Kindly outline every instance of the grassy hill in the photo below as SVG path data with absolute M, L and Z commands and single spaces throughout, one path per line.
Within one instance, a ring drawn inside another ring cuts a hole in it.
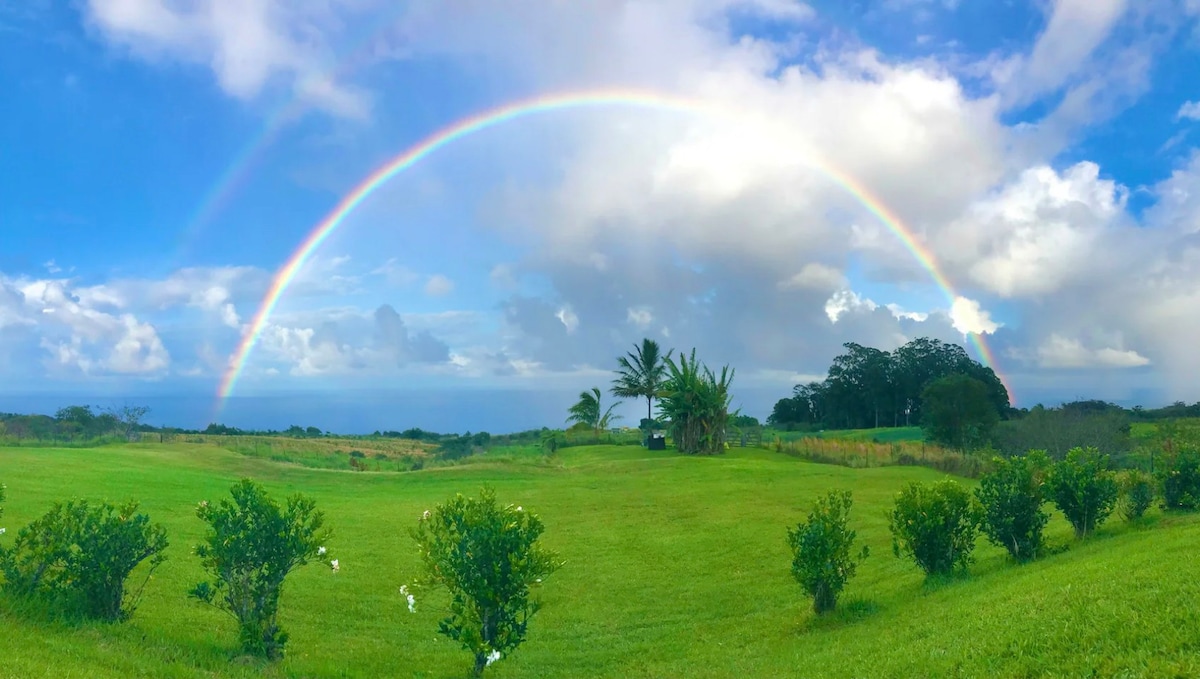
M 540 514 L 547 527 L 544 541 L 568 562 L 541 590 L 545 608 L 532 622 L 528 643 L 486 671 L 492 677 L 594 677 L 1199 676 L 1200 564 L 1193 556 L 1200 534 L 1200 516 L 1161 516 L 1156 510 L 1138 527 L 1115 520 L 1091 540 L 1026 566 L 1015 566 L 982 539 L 969 579 L 927 588 L 917 567 L 892 556 L 884 514 L 902 483 L 942 476 L 918 466 L 859 469 L 815 464 L 763 449 L 736 449 L 716 458 L 691 458 L 632 447 L 570 448 L 551 463 L 522 461 L 522 456 L 485 456 L 474 464 L 404 473 L 361 473 L 304 468 L 208 446 L 186 445 L 88 449 L 0 448 L 0 482 L 7 484 L 9 500 L 0 523 L 13 533 L 56 501 L 73 496 L 141 499 L 145 510 L 170 531 L 169 559 L 150 582 L 134 618 L 120 625 L 70 625 L 0 608 L 1 677 L 461 677 L 469 672 L 469 655 L 435 632 L 445 598 L 418 601 L 418 613 L 409 614 L 397 589 L 416 572 L 416 555 L 407 531 L 427 507 L 458 492 L 475 493 L 484 482 L 495 487 L 500 501 L 518 503 Z M 292 575 L 285 588 L 280 621 L 291 634 L 287 658 L 275 668 L 233 658 L 236 640 L 231 618 L 187 599 L 186 590 L 203 576 L 191 549 L 204 530 L 193 512 L 200 499 L 217 500 L 244 474 L 257 479 L 276 495 L 300 490 L 316 498 L 337 534 L 329 546 L 342 572 L 311 565 Z M 872 551 L 833 617 L 816 621 L 790 572 L 785 530 L 805 515 L 814 497 L 832 486 L 854 490 L 853 526 Z M 1057 514 L 1048 531 L 1054 545 L 1070 543 L 1070 526 Z

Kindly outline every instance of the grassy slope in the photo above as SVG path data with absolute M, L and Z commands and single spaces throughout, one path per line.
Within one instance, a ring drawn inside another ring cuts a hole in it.
M 203 446 L 86 450 L 0 449 L 0 480 L 8 485 L 9 501 L 0 523 L 12 530 L 41 514 L 52 501 L 70 496 L 141 498 L 145 509 L 170 530 L 170 558 L 147 588 L 141 608 L 127 624 L 72 627 L 0 613 L 1 677 L 401 676 L 458 677 L 469 668 L 469 656 L 435 632 L 443 597 L 419 602 L 418 614 L 409 614 L 396 591 L 416 564 L 407 530 L 431 503 L 489 482 L 503 499 L 539 512 L 548 527 L 544 540 L 568 561 L 542 590 L 546 606 L 531 625 L 530 640 L 512 656 L 487 670 L 493 677 L 968 676 L 1198 676 L 1199 614 L 1194 606 L 1200 585 L 1200 563 L 1192 557 L 1200 525 L 1193 517 L 1154 518 L 1138 529 L 1115 522 L 1089 543 L 1024 567 L 1013 566 L 982 540 L 970 580 L 926 588 L 916 568 L 892 556 L 883 514 L 900 483 L 938 478 L 934 471 L 912 467 L 859 470 L 805 463 L 766 451 L 737 449 L 720 458 L 686 458 L 631 447 L 567 449 L 557 467 L 494 463 L 401 474 L 359 474 L 288 467 Z M 252 475 L 277 493 L 301 490 L 315 496 L 338 533 L 329 548 L 343 563 L 340 574 L 312 565 L 292 575 L 285 592 L 281 622 L 292 634 L 288 659 L 272 669 L 230 658 L 236 640 L 231 620 L 184 597 L 202 574 L 190 550 L 203 528 L 192 512 L 199 499 L 219 499 L 239 475 Z M 814 495 L 832 486 L 855 491 L 852 522 L 873 552 L 849 587 L 840 615 L 815 621 L 791 576 L 784 530 L 804 515 Z M 1070 538 L 1066 522 L 1055 516 L 1051 538 L 1062 544 Z

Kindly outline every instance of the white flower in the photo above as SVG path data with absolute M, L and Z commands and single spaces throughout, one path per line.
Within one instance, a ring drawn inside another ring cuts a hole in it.
M 402 585 L 400 588 L 400 593 L 406 597 L 408 608 L 411 613 L 415 613 L 415 598 L 408 590 L 406 585 Z
M 340 560 L 335 559 L 330 562 L 333 572 L 338 572 L 340 568 L 339 561 Z
M 497 661 L 502 657 L 499 651 L 494 650 L 486 657 L 486 665 L 490 666 L 493 662 Z
M 4 528 L 0 527 L 0 535 L 4 535 L 6 532 L 6 528 Z
M 422 516 L 422 519 L 425 520 L 429 519 L 431 515 L 431 513 L 429 510 L 425 510 Z
M 320 546 L 318 550 L 318 556 L 322 556 L 326 554 L 327 551 L 325 546 Z
M 522 506 L 518 506 L 516 509 L 517 512 L 522 512 L 523 510 Z

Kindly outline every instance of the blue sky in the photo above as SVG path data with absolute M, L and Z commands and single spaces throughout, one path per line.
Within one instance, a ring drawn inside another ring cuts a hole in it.
M 271 398 L 314 425 L 366 430 L 417 425 L 492 430 L 557 423 L 572 393 L 606 381 L 615 357 L 645 336 L 736 368 L 744 409 L 761 417 L 795 382 L 823 372 L 844 341 L 890 348 L 919 335 L 963 343 L 963 331 L 983 332 L 1020 405 L 1090 396 L 1126 402 L 1198 401 L 1195 304 L 1200 297 L 1200 136 L 1200 6 L 1193 0 L 1074 0 L 980 3 L 933 0 L 801 3 L 794 0 L 623 0 L 607 3 L 346 0 L 322 3 L 131 0 L 32 1 L 0 7 L 0 171 L 0 408 L 36 393 L 48 404 L 96 399 L 160 399 L 159 417 L 199 427 L 212 418 L 217 383 L 274 275 L 311 229 L 373 169 L 455 120 L 535 94 L 616 86 L 698 98 L 745 111 L 745 123 L 615 105 L 527 117 L 450 144 L 382 187 L 353 212 L 306 265 L 266 326 L 232 399 L 219 417 L 244 426 L 272 425 Z M 961 298 L 952 306 L 891 232 L 806 160 L 812 149 L 863 185 L 919 235 Z M 460 410 L 412 393 L 474 394 Z

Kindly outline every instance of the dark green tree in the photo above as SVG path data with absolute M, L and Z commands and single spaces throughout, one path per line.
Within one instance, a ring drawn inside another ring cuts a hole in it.
M 999 421 L 999 416 L 989 396 L 987 386 L 978 379 L 961 373 L 946 376 L 931 382 L 925 389 L 922 395 L 923 406 L 922 425 L 929 440 L 961 450 L 973 450 L 985 444 Z

